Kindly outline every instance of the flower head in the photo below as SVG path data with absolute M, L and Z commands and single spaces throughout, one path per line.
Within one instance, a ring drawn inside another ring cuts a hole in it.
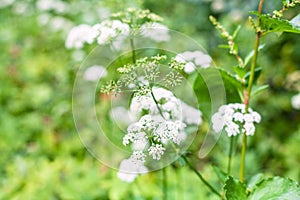
M 248 135 L 254 135 L 255 129 L 254 123 L 258 123 L 262 120 L 260 114 L 254 111 L 253 111 L 250 107 L 246 113 L 245 106 L 244 104 L 233 103 L 235 104 L 230 104 L 221 106 L 218 110 L 212 117 L 212 124 L 213 130 L 217 132 L 221 132 L 224 128 L 228 135 L 229 136 L 235 136 L 241 133 L 241 132 L 245 132 L 247 136 Z

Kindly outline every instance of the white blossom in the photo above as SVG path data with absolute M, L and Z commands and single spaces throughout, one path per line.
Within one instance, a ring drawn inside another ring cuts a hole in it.
M 141 26 L 141 33 L 143 37 L 146 37 L 151 39 L 157 42 L 169 41 L 170 40 L 169 29 L 165 26 L 159 23 L 155 22 L 150 22 L 152 23 L 147 23 Z
M 262 120 L 260 114 L 254 111 L 250 108 L 249 108 L 247 114 L 245 110 L 245 105 L 243 104 L 233 103 L 235 104 L 222 105 L 218 110 L 212 117 L 212 126 L 213 130 L 217 132 L 221 132 L 224 128 L 228 135 L 229 136 L 235 136 L 241 133 L 241 132 L 245 132 L 247 136 L 248 135 L 254 135 L 255 129 L 254 123 L 258 123 Z
M 120 179 L 126 182 L 133 182 L 138 175 L 140 174 L 144 174 L 148 172 L 148 169 L 140 162 L 136 162 L 131 156 L 131 158 L 123 160 L 120 165 L 118 174 L 117 175 Z
M 161 145 L 163 144 L 152 144 L 150 148 L 148 149 L 150 157 L 151 155 L 152 157 L 152 158 L 156 160 L 160 160 L 161 156 L 164 154 L 165 148 Z
M 177 62 L 186 63 L 184 69 L 185 72 L 189 74 L 195 71 L 197 66 L 204 68 L 206 68 L 210 66 L 212 62 L 212 58 L 209 55 L 205 54 L 201 51 L 187 51 L 176 55 L 175 59 Z
M 293 108 L 296 109 L 300 109 L 300 93 L 296 94 L 296 95 L 292 97 L 291 102 Z
M 87 68 L 85 71 L 83 76 L 85 80 L 90 81 L 96 81 L 96 82 L 100 79 L 106 76 L 107 75 L 107 71 L 105 67 L 97 65 L 93 65 L 93 66 Z
M 99 45 L 109 44 L 115 40 L 117 41 L 122 43 L 122 41 L 118 41 L 121 38 L 125 39 L 129 34 L 129 25 L 121 22 L 122 21 L 116 20 L 108 20 L 104 21 L 99 24 L 94 25 L 93 27 L 99 34 L 97 37 L 97 41 Z M 126 36 L 125 38 L 123 37 Z
M 38 0 L 36 3 L 37 8 L 41 11 L 48 11 L 52 10 L 58 13 L 63 13 L 67 10 L 68 6 L 67 3 L 64 2 L 59 0 Z
M 85 24 L 82 24 L 72 28 L 69 33 L 67 37 L 66 44 L 65 42 L 66 48 L 74 48 L 79 49 L 83 47 L 84 43 L 88 43 L 91 44 L 94 40 L 97 37 L 98 33 L 94 28 L 90 26 Z

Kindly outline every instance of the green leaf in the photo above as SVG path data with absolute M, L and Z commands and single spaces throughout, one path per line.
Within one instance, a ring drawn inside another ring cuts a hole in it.
M 218 167 L 214 165 L 212 165 L 212 167 L 219 179 L 223 185 L 224 185 L 228 176 L 227 173 L 226 173 L 223 171 Z
M 231 200 L 246 200 L 247 198 L 247 194 L 245 185 L 240 182 L 236 179 L 232 178 L 234 177 L 229 176 L 228 179 L 227 179 L 224 187 L 226 199 Z
M 253 50 L 246 56 L 244 64 L 246 66 L 252 58 L 254 54 L 254 50 Z M 265 47 L 265 44 L 261 44 L 263 45 L 259 45 L 258 51 L 259 51 Z
M 240 79 L 243 79 L 247 72 L 246 72 L 245 68 L 238 66 L 236 66 L 232 68 L 234 69 L 234 70 Z
M 261 28 L 265 35 L 266 34 L 272 32 L 285 32 L 300 33 L 300 31 L 299 27 L 295 26 L 287 20 L 278 18 L 273 18 L 272 16 L 265 14 L 260 14 L 253 12 L 251 13 L 256 15 L 259 16 L 260 16 L 260 26 Z
M 235 39 L 241 28 L 241 25 L 239 25 L 235 30 L 232 36 L 233 38 L 234 39 Z
M 220 106 L 229 103 L 238 102 L 242 101 L 239 94 L 239 90 L 243 90 L 242 83 L 235 78 L 234 75 L 230 74 L 222 69 L 218 68 L 207 68 L 205 69 L 200 69 L 196 79 L 193 86 L 194 91 L 198 99 L 199 108 L 203 114 L 204 118 L 209 120 L 211 116 Z
M 250 200 L 258 200 L 256 199 L 263 200 L 277 199 L 284 200 L 296 200 L 300 199 L 300 188 L 298 183 L 288 178 L 277 177 L 273 177 L 273 178 L 266 179 L 258 183 L 254 188 L 250 196 L 249 197 Z
M 251 96 L 254 96 L 260 93 L 269 88 L 269 85 L 263 85 L 259 86 L 254 86 L 251 92 Z
M 248 189 L 252 190 L 256 184 L 257 184 L 263 180 L 264 178 L 263 174 L 261 173 L 259 173 L 252 177 L 251 178 L 248 183 L 247 185 Z
M 259 67 L 255 69 L 254 73 L 253 84 L 256 84 L 257 80 L 259 77 L 261 73 L 262 69 L 263 68 Z M 251 72 L 249 72 L 251 71 L 247 72 L 245 76 L 244 77 L 244 78 L 246 82 L 246 86 L 248 86 L 248 84 Z

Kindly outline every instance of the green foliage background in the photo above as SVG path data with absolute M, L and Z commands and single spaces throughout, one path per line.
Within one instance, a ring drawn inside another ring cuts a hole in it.
M 47 11 L 39 11 L 34 0 L 20 1 L 16 0 L 13 4 L 0 8 L 0 153 L 0 199 L 162 199 L 162 173 L 158 171 L 139 177 L 134 184 L 123 183 L 117 177 L 115 171 L 100 163 L 89 154 L 80 141 L 73 122 L 71 106 L 72 102 L 72 89 L 75 75 L 81 63 L 74 60 L 73 51 L 65 49 L 66 32 L 52 29 L 51 24 L 42 25 L 38 23 L 39 17 Z M 297 91 L 287 86 L 289 74 L 300 69 L 300 36 L 289 33 L 280 35 L 270 34 L 261 41 L 266 44 L 259 57 L 259 64 L 264 69 L 258 84 L 270 84 L 270 89 L 255 97 L 251 106 L 261 113 L 263 119 L 254 137 L 250 137 L 246 163 L 246 178 L 258 173 L 266 173 L 270 175 L 286 176 L 300 182 L 300 139 L 299 112 L 291 108 L 290 99 Z M 241 53 L 244 57 L 252 48 L 255 36 L 247 21 L 248 11 L 257 9 L 257 1 L 227 0 L 168 0 L 164 1 L 148 0 L 132 1 L 128 0 L 80 1 L 67 0 L 69 11 L 61 14 L 50 11 L 46 12 L 53 17 L 60 16 L 77 25 L 83 23 L 93 24 L 103 20 L 106 11 L 113 12 L 129 7 L 137 7 L 146 8 L 163 17 L 169 28 L 179 31 L 193 38 L 206 49 L 213 58 L 217 66 L 230 70 L 236 64 L 234 58 L 227 54 L 226 50 L 217 47 L 225 41 L 217 34 L 207 17 L 212 14 L 232 33 L 239 23 L 243 25 L 238 37 Z M 169 188 L 168 195 L 170 199 L 214 199 L 201 182 L 185 167 L 181 168 L 175 166 L 167 168 Z M 210 165 L 214 164 L 226 169 L 228 141 L 222 137 L 215 149 L 204 159 L 195 158 L 194 163 L 207 179 L 217 182 L 217 178 Z M 265 12 L 280 8 L 280 1 L 273 0 L 265 2 Z M 192 147 L 196 156 L 204 136 L 200 131 Z M 233 160 L 233 174 L 238 175 L 238 159 Z M 293 9 L 284 16 L 288 19 L 300 11 Z

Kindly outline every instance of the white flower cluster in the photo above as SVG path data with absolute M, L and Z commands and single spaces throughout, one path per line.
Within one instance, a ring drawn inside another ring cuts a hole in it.
M 122 180 L 126 182 L 133 182 L 138 175 L 147 173 L 148 171 L 147 167 L 144 166 L 145 159 L 145 155 L 140 151 L 137 151 L 133 153 L 129 159 L 126 159 L 121 162 L 117 176 Z
M 141 26 L 141 35 L 147 38 L 149 38 L 157 42 L 169 41 L 170 39 L 169 31 L 168 27 L 165 26 L 159 23 L 155 22 L 150 22 L 152 23 L 147 23 Z
M 84 43 L 92 44 L 96 39 L 98 43 L 98 44 L 102 45 L 107 44 L 111 42 L 123 40 L 129 33 L 129 28 L 128 24 L 122 23 L 121 21 L 117 20 L 106 20 L 99 24 L 93 25 L 95 26 L 91 26 L 84 24 L 82 24 L 71 29 L 71 30 L 68 35 L 66 42 L 66 47 L 69 48 L 74 48 L 79 49 L 83 47 Z
M 167 41 L 170 39 L 169 30 L 166 26 L 156 22 L 147 22 L 141 25 L 139 29 L 133 28 L 136 30 L 130 30 L 130 26 L 126 20 L 126 22 L 118 20 L 106 20 L 98 24 L 91 26 L 86 24 L 82 24 L 71 29 L 67 37 L 65 46 L 68 48 L 73 48 L 78 49 L 82 48 L 85 43 L 91 44 L 96 40 L 99 45 L 111 44 L 117 50 L 121 49 L 121 47 L 125 39 L 129 36 L 131 32 L 153 40 L 158 42 Z M 47 3 L 43 4 L 45 8 Z M 41 0 L 44 1 L 51 1 L 49 0 Z
M 121 163 L 120 168 L 124 169 L 123 162 L 128 163 L 136 163 L 139 165 L 131 168 L 135 170 L 130 172 L 136 172 L 135 175 L 140 173 L 139 168 L 145 169 L 144 163 L 147 157 L 154 160 L 160 160 L 164 154 L 168 145 L 170 144 L 179 145 L 185 140 L 187 136 L 185 130 L 187 124 L 181 120 L 186 119 L 191 124 L 197 125 L 202 122 L 201 117 L 201 111 L 195 112 L 196 109 L 190 107 L 186 104 L 182 103 L 179 99 L 174 96 L 172 92 L 162 88 L 154 87 L 152 90 L 155 102 L 151 94 L 147 94 L 140 96 L 133 97 L 130 108 L 131 115 L 142 116 L 138 121 L 129 125 L 127 129 L 127 133 L 123 138 L 123 146 L 131 145 L 133 152 L 132 156 Z M 126 173 L 122 173 L 118 173 L 119 178 L 128 182 L 133 181 L 136 176 L 129 173 L 127 178 Z M 188 114 L 182 114 L 182 104 L 188 111 L 192 111 L 191 116 L 197 119 L 188 119 Z
M 295 95 L 291 98 L 291 104 L 294 109 L 300 109 L 300 93 L 299 93 Z
M 251 136 L 249 135 L 254 135 L 255 129 L 254 123 L 258 123 L 262 120 L 260 114 L 254 111 L 250 108 L 249 108 L 247 113 L 246 113 L 244 104 L 234 103 L 232 104 L 224 105 L 219 108 L 217 113 L 215 113 L 212 117 L 213 128 L 215 132 L 220 132 L 225 128 L 226 133 L 227 131 L 228 136 L 235 136 L 241 133 L 241 132 L 245 132 L 246 135 Z
M 210 66 L 212 62 L 212 58 L 208 55 L 200 51 L 187 51 L 176 55 L 175 60 L 179 62 L 186 63 L 184 69 L 185 72 L 189 74 L 195 71 L 196 70 L 196 66 L 199 66 L 203 68 L 206 68 Z

